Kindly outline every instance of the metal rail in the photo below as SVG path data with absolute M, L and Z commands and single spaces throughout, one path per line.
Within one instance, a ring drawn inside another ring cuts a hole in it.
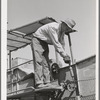
M 20 66 L 30 62 L 34 60 L 30 60 L 26 62 L 13 67 L 9 69 L 6 70 L 11 70 L 16 68 Z

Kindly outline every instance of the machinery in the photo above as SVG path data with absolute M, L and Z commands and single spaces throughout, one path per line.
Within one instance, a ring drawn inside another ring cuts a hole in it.
M 12 30 L 8 30 L 7 33 L 7 48 L 9 52 L 9 66 L 10 66 L 8 70 L 7 71 L 8 77 L 10 74 L 11 78 L 10 82 L 7 83 L 7 87 L 9 92 L 7 94 L 7 99 L 9 100 L 43 100 L 63 100 L 62 97 L 65 93 L 67 91 L 68 91 L 68 95 L 65 100 L 69 100 L 69 99 L 73 94 L 73 92 L 75 96 L 78 95 L 79 95 L 77 80 L 76 65 L 74 62 L 74 60 L 72 52 L 72 48 L 70 34 L 70 33 L 74 31 L 71 31 L 65 35 L 69 36 L 68 37 L 70 50 L 71 55 L 71 59 L 72 63 L 68 66 L 67 65 L 65 74 L 62 75 L 62 74 L 64 71 L 59 66 L 57 63 L 53 63 L 50 69 L 52 78 L 51 84 L 55 85 L 52 87 L 47 87 L 39 89 L 36 89 L 35 87 L 34 72 L 29 72 L 31 73 L 27 75 L 21 79 L 18 79 L 19 75 L 20 77 L 19 71 L 23 71 L 22 70 L 20 66 L 24 66 L 24 64 L 29 64 L 32 62 L 34 68 L 35 64 L 34 61 L 30 60 L 31 61 L 27 61 L 22 64 L 12 67 L 11 66 L 11 54 L 12 52 L 22 48 L 30 44 L 31 42 L 31 37 L 32 33 L 34 33 L 37 29 L 43 25 L 48 23 L 56 21 L 52 18 L 47 17 L 32 23 L 26 25 Z M 16 79 L 14 82 L 13 76 L 16 71 Z M 27 85 L 27 84 L 29 84 L 28 88 Z M 20 74 L 22 75 L 26 74 L 24 73 L 25 74 Z M 23 98 L 27 97 L 26 98 L 26 99 Z M 25 82 L 27 83 L 22 83 Z M 22 87 L 23 85 L 23 89 Z M 31 99 L 30 98 L 31 96 Z

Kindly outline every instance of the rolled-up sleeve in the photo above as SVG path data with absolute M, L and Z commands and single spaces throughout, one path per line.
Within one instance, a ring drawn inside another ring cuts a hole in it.
M 55 30 L 50 27 L 49 26 L 49 30 L 48 34 L 57 52 L 64 58 L 66 55 L 65 49 L 64 51 L 62 44 L 61 46 L 61 44 L 58 40 L 58 36 L 57 35 L 56 30 Z

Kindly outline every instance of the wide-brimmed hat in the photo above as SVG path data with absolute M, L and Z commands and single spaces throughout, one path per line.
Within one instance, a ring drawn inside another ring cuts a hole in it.
M 72 29 L 73 33 L 74 32 L 78 31 L 73 29 L 73 28 L 76 24 L 76 22 L 72 19 L 69 19 L 69 18 L 61 22 L 65 22 L 63 23 L 67 24 L 68 27 Z
M 68 33 L 76 32 L 78 31 L 72 28 L 76 25 L 76 24 L 74 20 L 72 19 L 68 19 L 70 18 L 67 19 L 60 22 L 62 22 L 66 24 L 70 29 Z M 67 33 L 66 32 L 66 34 L 67 34 Z

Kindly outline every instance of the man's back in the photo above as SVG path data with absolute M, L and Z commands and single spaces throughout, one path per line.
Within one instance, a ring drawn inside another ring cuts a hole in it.
M 52 44 L 51 39 L 49 39 L 53 37 L 50 37 L 50 34 L 55 34 L 56 39 L 57 38 L 57 34 L 59 29 L 59 23 L 55 22 L 51 22 L 53 23 L 49 23 L 45 25 L 44 25 L 38 29 L 34 34 L 33 32 L 33 36 L 34 36 L 50 44 Z

